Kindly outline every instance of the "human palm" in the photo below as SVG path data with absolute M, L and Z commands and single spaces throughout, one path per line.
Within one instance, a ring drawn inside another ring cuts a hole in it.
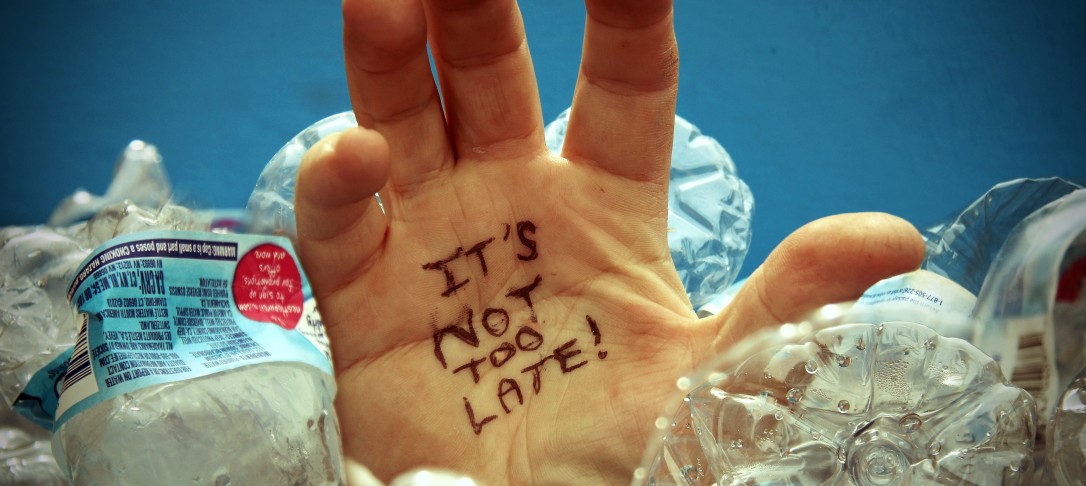
M 820 304 L 850 298 L 877 279 L 915 267 L 922 251 L 915 230 L 899 220 L 880 215 L 851 215 L 818 222 L 797 232 L 757 271 L 725 315 L 696 319 L 671 262 L 667 245 L 667 181 L 677 78 L 677 57 L 669 1 L 589 2 L 584 56 L 562 157 L 545 150 L 539 102 L 516 3 L 502 0 L 417 3 L 391 0 L 344 2 L 345 44 L 352 100 L 361 128 L 324 141 L 308 153 L 299 175 L 296 206 L 301 254 L 331 338 L 339 388 L 337 403 L 346 454 L 386 479 L 412 467 L 444 467 L 466 472 L 490 484 L 627 482 L 649 438 L 652 421 L 673 398 L 674 379 L 754 328 L 791 319 Z M 425 46 L 428 37 L 441 81 L 440 97 L 430 73 Z

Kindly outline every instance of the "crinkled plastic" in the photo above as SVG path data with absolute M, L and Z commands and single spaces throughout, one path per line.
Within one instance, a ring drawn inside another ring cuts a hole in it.
M 754 206 L 754 198 L 748 187 L 738 176 L 735 164 L 722 146 L 712 137 L 702 134 L 697 127 L 676 115 L 671 161 L 668 214 L 668 241 L 672 259 L 694 308 L 699 309 L 723 294 L 736 279 L 749 247 Z M 548 148 L 556 154 L 561 152 L 570 113 L 569 108 L 548 125 L 545 132 Z
M 67 484 L 66 477 L 57 465 L 48 442 L 48 432 L 14 413 L 10 408 L 35 372 L 74 344 L 78 323 L 65 297 L 73 273 L 92 248 L 118 235 L 150 228 L 196 229 L 206 225 L 207 218 L 198 217 L 188 210 L 167 203 L 170 187 L 156 147 L 135 140 L 125 148 L 115 167 L 114 178 L 105 195 L 99 197 L 81 189 L 59 204 L 46 226 L 0 228 L 0 382 L 4 418 L 0 425 L 0 450 L 6 466 L 0 470 L 0 484 Z
M 13 402 L 32 376 L 62 351 L 73 346 L 79 323 L 66 298 L 67 287 L 76 268 L 93 248 L 119 235 L 151 229 L 206 229 L 206 222 L 185 208 L 168 204 L 158 209 L 145 209 L 126 201 L 101 208 L 99 213 L 83 223 L 61 228 L 47 227 L 10 227 L 0 230 L 0 332 L 0 365 L 0 394 L 8 404 Z
M 1057 177 L 1034 179 L 1016 179 L 998 184 L 964 209 L 921 230 L 926 242 L 927 257 L 923 265 L 924 268 L 949 278 L 974 294 L 978 294 L 995 258 L 1007 237 L 1020 221 L 1043 206 L 1079 188 L 1076 184 Z
M 255 233 L 286 236 L 296 243 L 297 235 L 294 212 L 295 183 L 298 170 L 305 152 L 323 138 L 346 129 L 358 126 L 353 112 L 345 112 L 322 119 L 305 129 L 286 143 L 269 161 L 261 173 L 246 206 L 249 213 L 248 232 Z
M 0 468 L 0 484 L 18 486 L 61 486 L 67 484 L 64 473 L 59 468 L 52 454 L 48 431 L 35 425 L 16 413 L 6 404 L 0 404 L 0 461 L 4 466 Z
M 734 162 L 716 140 L 701 133 L 694 125 L 676 116 L 669 197 L 669 242 L 672 258 L 693 305 L 697 309 L 722 293 L 736 279 L 750 242 L 754 199 L 747 185 L 738 177 Z M 294 204 L 295 178 L 304 153 L 321 138 L 357 125 L 352 113 L 346 112 L 323 119 L 303 131 L 287 143 L 271 160 L 261 174 L 247 205 L 250 212 L 250 232 L 283 235 L 295 240 Z M 568 109 L 546 127 L 546 142 L 551 151 L 558 153 L 564 139 L 569 113 Z
M 164 484 L 265 485 L 276 484 L 343 485 L 339 428 L 332 402 L 336 390 L 333 377 L 296 363 L 277 362 L 248 366 L 193 379 L 147 387 L 89 408 L 63 424 L 54 434 L 54 450 L 62 456 L 76 484 L 119 484 L 134 485 Z
M 817 320 L 765 331 L 745 340 L 721 354 L 703 371 L 679 380 L 678 387 L 687 395 L 675 415 L 658 418 L 656 425 L 659 438 L 634 476 L 634 484 L 666 485 L 755 484 L 1027 484 L 1030 479 L 1036 413 L 1030 394 L 1009 384 L 991 359 L 964 340 L 941 337 L 927 326 L 909 322 L 855 323 L 841 317 L 845 312 L 838 306 L 827 306 Z
M 974 313 L 975 317 L 974 342 L 994 358 L 1011 381 L 1031 391 L 1037 399 L 1043 427 L 1062 429 L 1061 434 L 1079 437 L 1076 450 L 1052 448 L 1051 435 L 1042 430 L 1042 444 L 1049 464 L 1057 463 L 1059 469 L 1077 471 L 1079 480 L 1086 474 L 1086 463 L 1081 459 L 1086 451 L 1086 432 L 1080 412 L 1058 414 L 1057 410 L 1081 408 L 1071 402 L 1084 398 L 1073 383 L 1086 366 L 1086 293 L 1082 289 L 1086 275 L 1086 190 L 1079 189 L 1048 204 L 1022 220 L 1008 237 L 983 284 Z M 1068 423 L 1052 424 L 1055 417 L 1063 417 Z
M 139 140 L 133 140 L 123 151 L 116 164 L 112 180 L 105 194 L 97 196 L 81 188 L 60 203 L 47 221 L 48 226 L 64 226 L 83 221 L 102 211 L 105 207 L 126 202 L 146 208 L 157 208 L 163 206 L 171 197 L 171 187 L 160 155 L 156 147 Z
M 1056 484 L 1072 484 L 1086 477 L 1086 368 L 1083 368 L 1058 398 L 1054 408 L 1047 435 L 1049 453 L 1045 456 L 1044 475 L 1043 480 Z
M 17 416 L 0 424 L 0 452 L 6 461 L 0 476 L 1 484 L 67 484 L 66 474 L 73 474 L 77 484 L 156 484 L 168 479 L 191 480 L 199 484 L 341 483 L 338 427 L 331 402 L 335 387 L 332 377 L 289 363 L 272 363 L 137 391 L 92 408 L 67 422 L 54 435 L 53 448 L 64 453 L 70 472 L 62 473 L 45 440 L 49 432 Z M 243 225 L 245 220 L 230 212 L 195 212 L 166 202 L 170 188 L 155 147 L 135 141 L 125 150 L 107 196 L 95 197 L 81 190 L 61 204 L 51 221 L 71 226 L 12 227 L 0 229 L 0 393 L 5 398 L 4 411 L 12 413 L 7 404 L 19 399 L 31 376 L 61 353 L 73 346 L 79 323 L 65 296 L 75 270 L 92 248 L 121 235 L 155 229 L 223 231 Z M 248 472 L 236 468 L 207 470 L 207 465 L 223 460 L 260 466 Z M 145 208 L 132 200 L 155 204 Z

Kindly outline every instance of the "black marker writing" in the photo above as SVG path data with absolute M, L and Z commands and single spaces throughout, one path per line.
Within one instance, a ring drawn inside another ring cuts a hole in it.
M 515 338 L 517 346 L 521 349 L 527 351 L 537 350 L 543 343 L 543 337 L 538 331 L 526 326 L 522 326 L 518 331 Z
M 506 378 L 500 381 L 498 387 L 498 397 L 501 405 L 506 414 L 510 413 L 511 409 L 506 402 L 505 396 L 511 392 L 515 392 L 518 404 L 523 405 L 523 397 L 518 383 L 513 379 Z
M 493 237 L 476 244 L 465 252 L 462 247 L 458 247 L 450 256 L 440 260 L 421 265 L 424 270 L 441 270 L 444 274 L 446 282 L 446 290 L 442 292 L 442 296 L 447 297 L 461 288 L 469 282 L 471 278 L 467 278 L 458 281 L 449 266 L 453 262 L 465 256 L 474 255 L 479 262 L 483 275 L 487 276 L 488 270 L 483 252 L 487 245 L 495 239 Z
M 466 326 L 462 327 L 459 322 L 450 325 L 436 331 L 433 335 L 435 357 L 439 360 L 443 368 L 447 369 L 447 365 L 445 357 L 441 347 L 442 342 L 445 336 L 450 334 L 476 349 L 479 345 L 479 339 L 472 322 L 473 312 L 470 307 L 465 307 L 460 316 L 466 317 Z
M 596 321 L 590 316 L 586 315 L 585 317 L 588 324 L 594 340 L 594 345 L 599 346 L 602 337 Z M 607 351 L 600 350 L 602 351 L 598 351 L 597 355 L 601 360 L 606 358 L 607 354 Z
M 524 405 L 526 389 L 520 384 L 530 376 L 533 394 L 539 395 L 548 363 L 557 363 L 546 376 L 556 375 L 555 369 L 564 375 L 587 365 L 585 350 L 577 345 L 586 340 L 570 339 L 543 355 L 545 340 L 539 325 L 531 324 L 540 322 L 535 305 L 540 301 L 540 294 L 532 295 L 544 283 L 541 274 L 537 273 L 526 285 L 510 288 L 503 297 L 523 301 L 528 311 L 526 317 L 520 308 L 511 311 L 506 304 L 490 302 L 493 307 L 465 305 L 459 310 L 457 318 L 442 328 L 433 325 L 434 356 L 445 370 L 450 368 L 450 361 L 454 361 L 451 374 L 470 375 L 474 387 L 478 388 L 489 368 L 501 375 L 487 377 L 497 379 L 496 398 L 505 415 L 511 414 L 517 405 Z M 423 270 L 441 271 L 446 286 L 440 295 L 448 298 L 474 280 L 485 280 L 489 275 L 487 252 L 501 234 L 499 246 L 518 262 L 531 262 L 541 257 L 536 236 L 539 229 L 534 222 L 526 220 L 504 225 L 489 238 L 481 240 L 468 248 L 458 247 L 444 258 L 422 265 Z M 476 415 L 476 408 L 465 394 L 463 398 L 465 412 L 474 433 L 480 435 L 485 426 L 499 417 L 498 413 Z M 603 340 L 599 324 L 592 316 L 584 315 L 600 360 L 606 358 L 608 352 L 600 349 Z M 460 347 L 456 358 L 447 359 L 448 346 L 460 346 L 457 341 L 471 348 Z M 475 326 L 475 318 L 486 332 L 479 335 Z M 505 337 L 511 327 L 517 328 L 512 337 Z M 484 386 L 488 388 L 495 382 L 487 379 Z M 479 293 L 493 296 L 484 288 Z M 488 406 L 484 405 L 483 410 L 493 409 L 492 403 Z
M 497 415 L 491 415 L 486 417 L 480 422 L 475 422 L 475 414 L 470 402 L 467 397 L 463 397 L 466 412 L 475 434 L 479 435 L 483 427 L 490 422 L 496 419 Z
M 509 324 L 509 316 L 508 312 L 500 308 L 489 308 L 483 311 L 482 322 L 483 326 L 489 334 L 495 337 L 500 337 L 507 331 Z
M 473 246 L 472 248 L 465 252 L 465 255 L 476 255 L 480 264 L 483 276 L 486 276 L 488 272 L 486 262 L 483 253 L 483 249 L 495 239 L 492 237 Z
M 479 383 L 480 377 L 478 369 L 478 365 L 486 361 L 483 357 L 478 359 L 472 359 L 463 365 L 454 369 L 453 372 L 455 374 L 465 369 L 470 369 L 474 383 Z
M 530 261 L 535 259 L 538 257 L 538 253 L 535 240 L 528 237 L 527 234 L 531 234 L 534 236 L 537 227 L 530 221 L 522 221 L 517 223 L 517 229 L 518 237 L 521 242 L 530 252 L 526 255 L 517 254 L 517 258 L 523 261 Z
M 530 293 L 533 290 L 542 282 L 542 277 L 537 274 L 533 282 L 523 287 L 513 289 L 505 295 L 508 297 L 520 298 L 525 301 L 530 311 L 530 318 L 531 322 L 537 322 L 537 318 L 531 298 Z
M 504 342 L 497 348 L 491 352 L 490 357 L 491 364 L 496 368 L 500 367 L 508 361 L 512 356 L 516 354 L 516 350 L 511 343 Z

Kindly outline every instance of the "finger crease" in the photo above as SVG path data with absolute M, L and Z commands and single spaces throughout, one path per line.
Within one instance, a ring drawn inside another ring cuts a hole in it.
M 582 70 L 582 76 L 587 83 L 609 93 L 623 97 L 636 97 L 646 94 L 650 94 L 677 90 L 677 75 L 668 75 L 662 80 L 657 82 L 637 83 L 604 76 L 596 76 Z M 670 69 L 661 69 L 661 72 L 668 72 Z
M 366 109 L 366 105 L 363 101 L 362 111 L 372 122 L 379 123 L 390 124 L 409 119 L 421 113 L 430 108 L 437 100 L 437 96 L 436 92 L 432 91 L 429 95 L 417 103 L 405 106 L 398 110 L 378 114 Z
M 467 70 L 489 65 L 497 64 L 503 61 L 504 59 L 518 55 L 526 47 L 526 37 L 521 36 L 515 44 L 511 48 L 502 50 L 495 52 L 477 56 L 468 56 L 457 58 L 449 57 L 442 54 L 440 56 L 442 62 L 452 68 L 460 70 Z

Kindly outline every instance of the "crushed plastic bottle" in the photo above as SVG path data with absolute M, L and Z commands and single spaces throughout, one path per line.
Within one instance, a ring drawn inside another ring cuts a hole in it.
M 1086 366 L 1086 293 L 1083 288 L 1086 277 L 1086 189 L 1079 189 L 1044 206 L 1021 221 L 1007 238 L 982 286 L 975 310 L 974 342 L 997 361 L 1003 372 L 1013 383 L 1030 391 L 1037 400 L 1040 419 L 1037 464 L 1046 464 L 1047 473 L 1079 478 L 1086 477 L 1086 427 L 1073 401 L 1082 395 L 1073 390 L 1081 389 L 1080 374 Z M 1066 471 L 1078 471 L 1069 476 Z
M 55 209 L 48 225 L 41 226 L 0 228 L 0 394 L 6 419 L 0 425 L 5 468 L 0 469 L 0 484 L 67 484 L 67 478 L 56 463 L 47 439 L 50 433 L 40 425 L 15 414 L 11 407 L 18 399 L 33 375 L 74 344 L 78 323 L 65 298 L 65 291 L 75 269 L 92 248 L 119 234 L 155 227 L 190 229 L 200 227 L 203 220 L 185 209 L 168 204 L 169 184 L 155 146 L 135 140 L 125 148 L 115 167 L 114 178 L 105 195 L 97 196 L 81 189 L 66 199 Z M 136 203 L 149 204 L 150 210 Z
M 809 484 L 1029 484 L 1035 427 L 1035 406 L 1028 392 L 1008 384 L 990 358 L 963 340 L 940 336 L 928 326 L 909 322 L 849 323 L 841 306 L 827 306 L 818 323 L 789 324 L 746 339 L 720 356 L 705 372 L 680 380 L 679 387 L 688 392 L 676 415 L 656 420 L 661 439 L 634 475 L 634 485 Z
M 276 363 L 252 366 L 197 379 L 145 389 L 89 409 L 63 425 L 54 437 L 75 484 L 162 484 L 255 485 L 280 484 L 343 484 L 338 426 L 331 401 L 335 388 L 334 379 L 324 379 L 303 366 Z
M 905 320 L 931 326 L 942 336 L 970 340 L 973 332 L 973 321 L 968 318 L 977 300 L 976 296 L 949 279 L 928 270 L 921 269 L 887 278 L 878 282 L 867 289 L 849 310 L 849 318 L 857 322 L 881 322 L 897 320 Z
M 203 228 L 206 223 L 185 208 L 168 204 L 159 209 L 149 210 L 124 201 L 102 208 L 99 213 L 85 222 L 68 227 L 9 227 L 0 231 L 0 332 L 3 338 L 0 342 L 0 394 L 9 405 L 14 402 L 32 376 L 60 353 L 74 344 L 78 323 L 66 298 L 67 287 L 77 266 L 93 248 L 117 236 L 154 228 L 187 230 Z
M 1048 448 L 1052 451 L 1046 454 L 1043 479 L 1054 484 L 1072 484 L 1082 481 L 1086 475 L 1086 368 L 1083 368 L 1059 397 L 1054 409 L 1051 424 L 1048 428 Z
M 750 244 L 754 199 L 748 187 L 738 176 L 734 162 L 716 140 L 703 134 L 691 123 L 676 115 L 669 192 L 669 245 L 672 257 L 693 306 L 697 309 L 722 294 L 737 276 Z M 325 118 L 304 130 L 287 143 L 271 160 L 262 172 L 247 205 L 250 215 L 250 232 L 281 235 L 296 239 L 293 202 L 295 178 L 304 153 L 322 138 L 356 125 L 353 113 L 346 112 Z M 569 113 L 568 109 L 545 128 L 546 142 L 551 152 L 559 152 L 564 139 Z
M 54 451 L 75 484 L 343 484 L 339 429 L 332 402 L 335 390 L 326 337 L 305 281 L 285 240 L 266 237 L 154 230 L 138 232 L 108 240 L 81 263 L 66 295 L 84 316 L 74 349 L 56 360 L 67 372 L 63 381 L 51 380 L 53 368 L 46 368 L 32 380 L 19 400 L 40 403 L 61 388 L 53 426 Z
M 16 413 L 6 404 L 0 404 L 0 460 L 4 465 L 0 470 L 0 484 L 16 486 L 62 486 L 68 484 L 65 475 L 58 466 L 52 454 L 49 433 Z
M 698 128 L 680 116 L 676 116 L 671 161 L 668 206 L 668 240 L 671 256 L 694 309 L 701 308 L 723 293 L 735 281 L 749 247 L 754 206 L 754 198 L 748 187 L 738 176 L 736 166 L 724 148 L 712 137 L 702 134 Z M 560 154 L 571 110 L 567 109 L 545 128 L 546 145 L 553 153 Z
M 323 138 L 358 125 L 354 114 L 348 111 L 327 117 L 306 128 L 286 143 L 270 160 L 262 171 L 246 205 L 249 215 L 248 231 L 253 233 L 285 236 L 296 242 L 297 238 L 294 210 L 295 183 L 298 170 L 305 152 Z
M 134 140 L 124 149 L 115 166 L 113 177 L 109 186 L 103 195 L 95 195 L 84 189 L 79 189 L 60 203 L 54 210 L 46 224 L 52 227 L 64 226 L 83 221 L 101 212 L 105 207 L 127 202 L 143 208 L 158 208 L 164 206 L 170 199 L 172 190 L 160 154 L 155 146 L 140 140 Z
M 974 294 L 978 294 L 995 258 L 1007 237 L 1022 220 L 1045 205 L 1081 187 L 1062 178 L 1048 178 L 1011 180 L 996 185 L 965 208 L 940 221 L 927 226 L 922 231 L 926 244 L 926 258 L 923 268 L 944 276 L 955 282 Z
M 0 361 L 0 393 L 35 422 L 19 419 L 4 423 L 0 435 L 7 468 L 0 472 L 0 484 L 66 484 L 69 478 L 79 484 L 226 484 L 342 484 L 339 432 L 332 403 L 336 384 L 330 374 L 296 362 L 259 363 L 196 379 L 131 390 L 87 409 L 56 427 L 52 445 L 57 461 L 40 439 L 55 416 L 57 401 L 68 361 L 65 357 L 77 342 L 80 321 L 70 307 L 67 288 L 91 249 L 115 238 L 157 230 L 198 230 L 202 236 L 238 227 L 241 220 L 229 212 L 196 212 L 165 202 L 169 186 L 156 149 L 139 141 L 126 147 L 107 195 L 99 197 L 80 190 L 61 204 L 50 221 L 71 226 L 12 227 L 0 229 Z M 310 302 L 305 315 L 307 324 L 320 323 Z M 134 371 L 147 353 L 127 356 Z M 154 206 L 146 208 L 132 201 L 150 201 Z M 98 359 L 112 359 L 100 347 Z

